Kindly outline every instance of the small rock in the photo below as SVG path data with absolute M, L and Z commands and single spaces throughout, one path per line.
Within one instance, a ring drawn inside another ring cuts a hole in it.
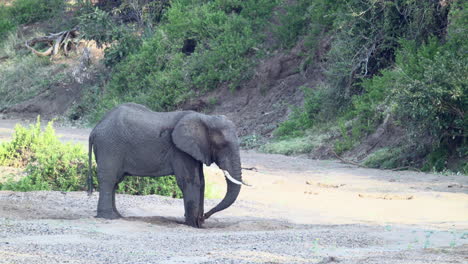
M 335 184 L 337 185 L 333 184 L 317 183 L 317 186 L 324 188 L 338 188 L 343 186 L 346 184 Z
M 341 261 L 337 258 L 332 256 L 330 257 L 323 258 L 320 262 L 316 263 L 319 264 L 324 264 L 336 262 L 334 263 L 337 263 Z

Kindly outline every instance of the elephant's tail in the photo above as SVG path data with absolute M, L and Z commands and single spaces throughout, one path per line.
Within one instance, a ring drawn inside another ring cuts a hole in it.
M 92 133 L 89 138 L 88 158 L 88 177 L 87 181 L 88 189 L 88 196 L 91 196 L 93 191 L 93 184 L 92 161 L 92 154 L 93 140 Z

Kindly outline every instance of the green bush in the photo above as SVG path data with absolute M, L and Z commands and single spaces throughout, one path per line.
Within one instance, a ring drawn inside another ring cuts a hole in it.
M 78 18 L 78 25 L 82 34 L 82 38 L 95 41 L 99 47 L 105 44 L 110 43 L 121 38 L 125 31 L 123 26 L 118 24 L 116 20 L 113 19 L 111 15 L 107 12 L 97 8 L 91 9 L 88 7 L 84 7 L 82 13 Z
M 275 142 L 271 142 L 261 146 L 259 150 L 262 152 L 286 155 L 295 155 L 300 154 L 307 153 L 311 152 L 314 148 L 318 146 L 315 141 L 314 141 L 309 137 L 305 136 L 303 137 L 288 138 Z
M 293 111 L 287 120 L 280 124 L 278 128 L 274 131 L 274 135 L 281 138 L 303 136 L 306 129 L 311 128 L 315 123 L 321 110 L 324 89 L 320 88 L 316 90 L 305 87 L 300 87 L 303 91 L 304 95 L 304 102 L 302 106 L 294 108 Z
M 12 20 L 10 16 L 10 11 L 8 7 L 4 6 L 4 4 L 0 4 L 0 39 L 5 39 L 6 36 L 8 32 L 12 31 L 16 26 L 14 22 Z
M 376 151 L 370 155 L 364 160 L 363 165 L 373 168 L 390 169 L 398 167 L 403 167 L 408 160 L 405 160 L 405 152 L 408 151 L 400 147 L 396 147 L 392 148 L 383 148 Z
M 447 147 L 439 147 L 433 151 L 427 156 L 426 161 L 423 167 L 422 168 L 423 171 L 433 171 L 438 172 L 442 171 L 447 168 L 447 161 L 450 156 L 450 154 Z
M 333 22 L 335 33 L 334 39 L 327 57 L 329 66 L 327 72 L 330 89 L 327 107 L 329 113 L 338 114 L 350 105 L 352 96 L 362 94 L 361 82 L 365 79 L 371 78 L 382 70 L 392 66 L 395 61 L 395 52 L 400 46 L 399 39 L 402 38 L 415 41 L 419 45 L 423 43 L 432 35 L 436 35 L 441 38 L 446 26 L 448 7 L 437 2 L 404 0 L 390 1 L 353 0 L 338 4 L 338 8 Z
M 86 153 L 80 145 L 65 144 L 60 142 L 56 136 L 51 121 L 43 131 L 41 127 L 39 119 L 36 124 L 26 128 L 20 125 L 16 126 L 12 141 L 4 143 L 0 145 L 0 164 L 6 166 L 23 167 L 28 175 L 17 182 L 8 182 L 2 186 L 2 189 L 8 189 L 20 191 L 45 190 L 53 190 L 72 191 L 85 189 L 85 178 L 88 170 L 86 159 Z
M 125 21 L 133 21 L 137 23 L 140 27 L 144 27 L 147 29 L 152 29 L 156 25 L 163 19 L 165 14 L 171 3 L 171 0 L 161 0 L 157 1 L 151 0 L 141 0 L 137 1 L 131 0 L 122 0 L 120 6 L 113 11 L 118 13 L 120 18 Z
M 15 0 L 8 6 L 4 3 L 0 3 L 0 42 L 4 39 L 7 33 L 15 29 L 18 24 L 27 24 L 48 19 L 57 15 L 64 11 L 66 5 L 64 0 Z
M 391 95 L 396 105 L 396 113 L 399 119 L 418 137 L 427 135 L 442 142 L 447 140 L 449 145 L 459 145 L 465 140 L 467 119 L 464 113 L 468 107 L 468 67 L 467 44 L 452 43 L 450 39 L 443 45 L 437 39 L 432 39 L 425 45 L 419 46 L 414 42 L 403 42 L 403 47 L 397 57 L 397 69 L 387 73 L 395 80 Z
M 455 155 L 456 149 L 466 144 L 466 129 L 467 119 L 463 113 L 467 110 L 468 79 L 466 75 L 468 68 L 468 58 L 465 54 L 468 45 L 458 42 L 459 37 L 453 36 L 443 43 L 435 38 L 430 39 L 427 44 L 419 45 L 414 41 L 402 41 L 402 48 L 397 52 L 395 69 L 383 71 L 381 76 L 376 76 L 372 79 L 363 83 L 366 93 L 362 96 L 356 97 L 353 103 L 355 109 L 352 113 L 363 123 L 373 126 L 380 120 L 385 112 L 394 116 L 399 125 L 406 128 L 413 144 L 431 144 L 433 150 L 429 156 L 425 167 L 439 171 L 445 168 L 445 162 L 450 156 Z M 386 105 L 387 110 L 385 111 L 382 105 Z
M 352 98 L 352 106 L 347 114 L 343 115 L 347 119 L 357 118 L 356 122 L 364 126 L 367 132 L 373 131 L 377 125 L 381 123 L 385 115 L 393 111 L 394 105 L 390 100 L 388 96 L 391 90 L 388 84 L 392 84 L 395 81 L 391 75 L 387 74 L 388 70 L 381 71 L 382 76 L 375 76 L 374 78 L 365 80 L 361 84 L 364 92 L 363 94 Z
M 104 60 L 104 64 L 109 67 L 112 67 L 124 59 L 130 54 L 138 51 L 142 43 L 142 39 L 127 31 L 118 39 L 118 42 L 105 49 Z
M 334 143 L 334 150 L 338 155 L 353 148 L 356 144 L 361 136 L 362 136 L 361 131 L 362 133 L 361 127 L 354 124 L 357 122 L 350 122 L 346 123 L 345 119 L 341 119 L 339 120 L 338 121 L 338 128 L 341 135 L 341 138 L 337 139 Z
M 12 5 L 10 9 L 10 18 L 14 20 L 18 24 L 22 24 L 31 23 L 46 19 L 54 16 L 64 10 L 65 6 L 65 1 L 61 0 L 15 0 Z
M 37 123 L 27 128 L 20 125 L 16 126 L 12 141 L 2 143 L 0 146 L 0 165 L 25 168 L 27 175 L 18 181 L 10 180 L 4 183 L 0 184 L 0 189 L 6 190 L 23 191 L 46 190 L 71 191 L 78 191 L 87 190 L 86 181 L 88 173 L 88 154 L 81 145 L 61 142 L 56 135 L 51 122 L 42 130 L 39 118 Z M 119 186 L 118 192 L 122 193 L 143 195 L 152 194 L 157 194 L 181 198 L 182 194 L 176 183 L 175 179 L 172 175 L 171 177 L 150 178 L 136 177 L 127 177 Z M 96 169 L 94 165 L 92 169 L 94 174 Z M 95 184 L 98 180 L 94 177 Z
M 320 0 L 311 1 L 309 0 L 299 0 L 295 1 L 282 1 L 279 9 L 276 14 L 279 26 L 275 24 L 272 30 L 279 42 L 279 46 L 286 48 L 295 45 L 298 39 L 303 38 L 306 40 L 305 44 L 310 49 L 309 54 L 313 54 L 319 39 L 325 32 L 331 30 L 335 16 L 335 14 L 342 4 L 340 1 Z
M 259 147 L 265 143 L 266 141 L 266 139 L 260 135 L 253 133 L 255 134 L 253 134 L 246 136 L 240 138 L 240 147 L 246 149 L 253 149 Z
M 317 37 L 324 33 L 332 37 L 329 50 L 321 50 L 321 62 L 325 69 L 326 78 L 323 92 L 314 109 L 319 109 L 318 113 L 299 107 L 276 131 L 277 136 L 282 137 L 296 133 L 300 136 L 302 131 L 330 121 L 337 123 L 341 137 L 333 142 L 335 151 L 339 153 L 353 148 L 360 140 L 374 131 L 390 115 L 393 123 L 402 127 L 407 134 L 406 143 L 411 147 L 400 149 L 401 153 L 395 153 L 391 150 L 376 154 L 385 158 L 376 160 L 382 161 L 387 157 L 384 153 L 407 158 L 407 163 L 419 162 L 427 155 L 426 168 L 438 170 L 444 169 L 449 160 L 457 159 L 466 160 L 466 154 L 461 154 L 466 145 L 466 135 L 467 119 L 465 113 L 468 107 L 467 84 L 468 63 L 466 37 L 467 3 L 459 1 L 414 1 L 410 0 L 384 1 L 359 0 L 343 1 L 295 1 L 293 5 L 286 5 L 282 24 L 278 28 L 279 38 L 286 47 L 294 43 L 300 38 L 311 39 L 306 62 L 311 62 L 316 51 Z M 402 159 L 387 163 L 403 165 Z
M 91 122 L 95 122 L 109 109 L 122 102 L 130 101 L 144 104 L 157 111 L 173 110 L 176 106 L 195 93 L 205 92 L 224 84 L 234 88 L 243 80 L 251 76 L 252 60 L 261 52 L 256 46 L 261 44 L 263 36 L 257 32 L 265 23 L 277 1 L 256 0 L 240 1 L 231 0 L 203 1 L 192 1 L 178 0 L 173 1 L 151 36 L 143 39 L 143 42 L 137 51 L 130 54 L 115 65 L 111 79 L 106 87 L 106 91 L 92 118 Z M 108 50 L 108 56 L 118 53 L 120 48 L 116 48 L 115 53 L 112 48 Z

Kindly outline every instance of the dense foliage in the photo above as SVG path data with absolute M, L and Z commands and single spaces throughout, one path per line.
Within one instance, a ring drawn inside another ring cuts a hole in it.
M 88 173 L 88 154 L 81 145 L 61 142 L 56 135 L 51 122 L 49 122 L 45 129 L 41 128 L 40 120 L 35 124 L 27 128 L 17 124 L 12 141 L 2 143 L 0 146 L 0 165 L 16 167 L 25 169 L 27 175 L 16 181 L 12 179 L 6 182 L 0 184 L 0 189 L 7 190 L 25 191 L 44 190 L 77 191 L 87 190 L 86 181 Z M 132 194 L 157 194 L 175 197 L 182 197 L 181 192 L 177 185 L 174 177 L 149 178 L 137 177 L 129 177 L 119 184 L 118 192 Z M 93 166 L 93 174 L 95 174 L 95 166 Z M 94 178 L 96 184 L 96 177 Z
M 143 43 L 137 41 L 138 36 L 134 35 L 114 33 L 110 39 L 105 36 L 92 38 L 97 39 L 108 38 L 108 42 L 115 41 L 113 47 L 106 50 L 106 64 L 114 70 L 102 99 L 92 116 L 97 119 L 107 110 L 121 102 L 130 101 L 144 104 L 155 110 L 170 110 L 193 94 L 214 89 L 223 84 L 235 89 L 241 81 L 250 78 L 253 59 L 262 52 L 256 47 L 262 42 L 263 36 L 257 30 L 263 27 L 277 1 L 258 0 L 238 1 L 233 0 L 199 1 L 174 0 L 161 11 L 163 15 L 158 19 L 152 19 L 153 26 L 144 28 L 139 38 L 143 40 Z M 107 19 L 102 10 L 94 10 L 92 15 L 85 14 L 85 18 Z M 95 33 L 99 31 L 93 28 L 94 22 L 82 19 L 83 24 L 91 25 L 87 31 Z M 147 9 L 142 5 L 142 11 Z
M 11 5 L 7 5 L 4 3 L 0 3 L 0 39 L 4 37 L 6 33 L 14 29 L 17 25 L 22 24 L 26 24 L 36 22 L 45 19 L 49 18 L 63 11 L 66 3 L 62 0 L 16 0 L 12 1 Z
M 220 87 L 229 87 L 233 92 L 253 76 L 253 70 L 259 59 L 277 52 L 286 52 L 300 42 L 305 48 L 299 71 L 304 73 L 309 67 L 322 68 L 326 80 L 316 87 L 301 87 L 304 93 L 304 105 L 294 108 L 288 120 L 281 124 L 275 132 L 276 138 L 284 141 L 262 148 L 269 152 L 294 153 L 308 152 L 325 141 L 330 142 L 335 152 L 339 154 L 354 148 L 388 120 L 407 136 L 395 146 L 389 146 L 368 159 L 365 163 L 375 167 L 387 160 L 384 167 L 418 166 L 428 170 L 443 170 L 455 159 L 462 168 L 468 159 L 467 134 L 467 57 L 466 30 L 468 5 L 466 1 L 362 0 L 166 0 L 130 0 L 98 1 L 24 0 L 16 0 L 0 6 L 0 36 L 4 36 L 18 25 L 44 20 L 57 15 L 65 10 L 72 10 L 74 17 L 66 20 L 68 28 L 78 25 L 82 38 L 95 40 L 98 45 L 105 47 L 104 63 L 108 70 L 96 83 L 85 87 L 84 99 L 74 107 L 70 115 L 75 119 L 85 116 L 93 124 L 108 110 L 119 103 L 130 101 L 145 104 L 154 110 L 163 111 L 172 110 L 188 99 Z M 35 65 L 51 66 L 51 62 L 28 56 L 14 56 L 14 63 L 0 69 L 0 105 L 10 105 L 30 97 L 45 87 L 64 79 L 59 75 L 53 80 L 42 77 L 48 71 L 40 71 Z M 313 140 L 313 133 L 321 134 L 320 140 Z M 12 91 L 18 91 L 14 97 Z
M 307 20 L 290 20 L 290 27 L 305 39 L 316 39 L 317 33 L 333 36 L 330 47 L 325 56 L 325 64 L 327 79 L 319 91 L 305 93 L 305 103 L 303 107 L 294 111 L 289 120 L 280 125 L 276 133 L 281 136 L 301 136 L 303 129 L 311 127 L 318 123 L 334 121 L 342 138 L 335 143 L 335 151 L 339 153 L 350 149 L 375 130 L 386 118 L 391 117 L 394 123 L 407 131 L 406 147 L 386 152 L 394 156 L 393 166 L 412 165 L 412 158 L 427 156 L 425 169 L 443 170 L 449 158 L 465 160 L 467 156 L 466 137 L 467 119 L 465 115 L 467 107 L 467 80 L 468 64 L 466 36 L 467 4 L 455 1 L 411 1 L 407 0 L 387 1 L 354 0 L 348 1 L 299 1 L 287 10 Z M 298 38 L 296 34 L 283 35 L 285 45 Z M 309 49 L 312 54 L 318 43 L 312 41 Z M 413 151 L 413 157 L 407 153 Z

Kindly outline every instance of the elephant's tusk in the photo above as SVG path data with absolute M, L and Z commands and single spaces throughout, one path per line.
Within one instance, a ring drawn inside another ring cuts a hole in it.
M 252 186 L 242 181 L 239 181 L 235 179 L 230 175 L 228 171 L 223 170 L 223 172 L 226 178 L 230 180 L 232 182 L 236 184 L 240 185 L 242 184 L 248 186 Z
M 228 171 L 223 170 L 223 172 L 226 178 L 230 180 L 232 182 L 236 184 L 240 185 L 243 183 L 235 179 L 230 175 Z

